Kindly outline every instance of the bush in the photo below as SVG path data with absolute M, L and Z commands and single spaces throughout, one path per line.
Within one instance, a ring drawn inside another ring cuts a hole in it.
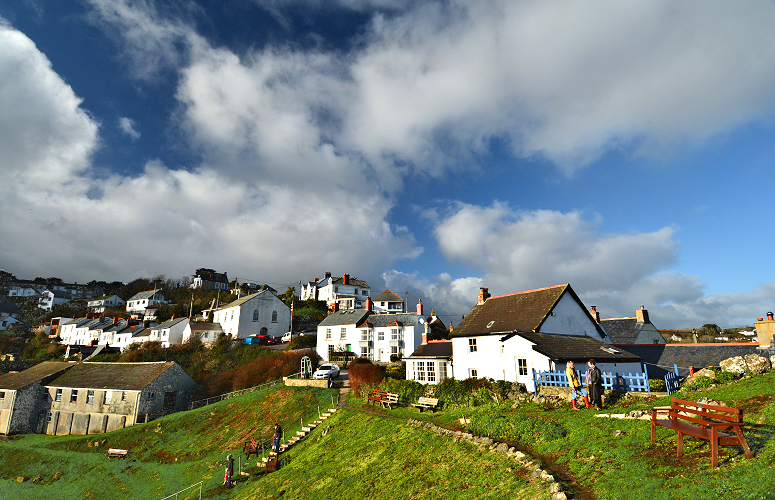
M 397 380 L 402 380 L 406 379 L 406 364 L 407 363 L 403 362 L 399 364 L 392 364 L 387 367 L 385 373 L 386 376 Z
M 690 390 L 697 390 L 697 389 L 710 387 L 712 385 L 717 382 L 715 380 L 709 377 L 705 376 L 700 376 L 690 383 L 684 385 L 681 389 Z
M 367 359 L 363 358 L 355 358 L 349 365 L 348 371 L 351 388 L 355 397 L 365 397 L 365 394 L 361 394 L 363 388 L 368 392 L 368 387 L 375 387 L 384 379 L 384 369 L 372 363 Z
M 309 348 L 315 348 L 317 345 L 317 335 L 312 335 L 306 334 L 303 336 L 298 336 L 292 339 L 287 348 L 289 350 Z
M 654 392 L 665 392 L 666 390 L 666 385 L 663 379 L 649 379 L 649 386 L 651 391 Z

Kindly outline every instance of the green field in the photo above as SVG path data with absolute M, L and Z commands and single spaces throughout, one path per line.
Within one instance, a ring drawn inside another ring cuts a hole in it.
M 507 402 L 421 414 L 411 407 L 375 411 L 355 397 L 287 453 L 291 461 L 278 471 L 264 476 L 253 457 L 242 467 L 250 476 L 243 476 L 232 490 L 221 487 L 223 472 L 222 462 L 228 452 L 238 453 L 247 437 L 269 438 L 274 422 L 288 423 L 317 415 L 317 408 L 329 408 L 337 391 L 306 388 L 272 388 L 104 435 L 55 437 L 38 435 L 19 436 L 0 444 L 0 498 L 112 498 L 160 498 L 203 480 L 203 498 L 265 499 L 270 498 L 342 499 L 467 498 L 551 498 L 545 483 L 530 477 L 530 471 L 501 454 L 406 423 L 408 418 L 431 420 L 447 427 L 460 427 L 459 418 L 467 418 L 471 429 L 531 452 L 566 487 L 570 497 L 602 500 L 703 498 L 708 499 L 775 499 L 775 403 L 775 372 L 695 393 L 679 393 L 684 400 L 704 396 L 745 410 L 746 435 L 756 457 L 747 460 L 737 448 L 722 448 L 720 467 L 711 469 L 709 443 L 687 438 L 684 458 L 675 458 L 675 434 L 660 428 L 656 445 L 649 444 L 650 422 L 595 417 L 594 410 L 575 411 L 525 403 Z M 669 403 L 667 398 L 647 400 L 635 398 L 620 402 L 610 412 L 623 413 Z M 105 455 L 108 447 L 132 450 L 128 459 L 108 459 Z M 185 498 L 199 498 L 198 488 L 194 493 Z

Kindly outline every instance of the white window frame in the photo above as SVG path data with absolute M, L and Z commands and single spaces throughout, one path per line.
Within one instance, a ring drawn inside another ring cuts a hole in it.
M 103 400 L 103 404 L 105 404 L 107 405 L 111 403 L 112 399 L 112 391 L 104 391 Z
M 477 379 L 478 377 L 478 370 L 475 368 L 469 368 L 468 371 L 469 378 L 473 379 Z
M 527 358 L 517 358 L 517 376 L 527 376 L 528 374 L 528 367 Z
M 468 341 L 468 350 L 469 354 L 478 352 L 477 339 L 475 338 L 469 338 Z
M 340 330 L 340 340 L 344 340 L 347 338 L 347 334 L 346 333 L 347 331 L 346 327 L 342 327 Z
M 332 329 L 327 327 L 325 336 L 326 340 L 330 340 L 332 337 Z
M 87 390 L 86 401 L 87 404 L 92 404 L 94 400 L 94 390 Z

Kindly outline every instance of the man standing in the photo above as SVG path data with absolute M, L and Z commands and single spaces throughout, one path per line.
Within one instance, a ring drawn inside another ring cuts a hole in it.
M 575 371 L 575 366 L 573 361 L 568 361 L 566 365 L 566 373 L 572 393 L 572 406 L 574 410 L 580 410 L 577 406 L 577 395 L 579 392 L 583 396 L 586 407 L 588 408 L 592 407 L 588 399 L 588 391 L 582 387 L 582 385 Z
M 279 448 L 282 437 L 282 427 L 277 422 L 274 427 L 275 433 L 273 437 L 273 449 L 276 454 L 279 454 Z
M 602 401 L 603 388 L 602 383 L 602 373 L 596 365 L 594 359 L 590 359 L 588 362 L 589 371 L 588 372 L 591 391 L 591 397 L 598 411 L 603 410 Z

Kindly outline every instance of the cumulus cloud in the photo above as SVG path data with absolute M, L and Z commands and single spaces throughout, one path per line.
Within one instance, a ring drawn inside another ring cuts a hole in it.
M 135 121 L 130 118 L 126 117 L 120 117 L 118 121 L 118 126 L 122 133 L 128 136 L 134 140 L 138 140 L 141 134 L 135 129 L 136 125 Z

